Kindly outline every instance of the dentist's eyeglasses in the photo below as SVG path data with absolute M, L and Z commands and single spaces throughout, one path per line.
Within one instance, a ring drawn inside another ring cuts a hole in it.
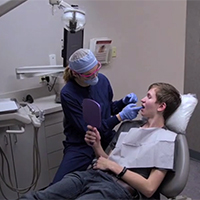
M 88 78 L 89 78 L 98 73 L 102 66 L 100 62 L 98 62 L 98 66 L 96 70 L 93 72 L 89 74 L 84 75 L 86 74 L 82 74 L 78 73 L 81 77 Z

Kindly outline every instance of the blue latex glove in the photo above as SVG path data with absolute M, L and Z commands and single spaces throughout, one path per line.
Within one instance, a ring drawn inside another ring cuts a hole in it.
M 136 103 L 138 100 L 137 96 L 135 95 L 137 94 L 131 93 L 127 95 L 122 99 L 123 103 L 127 105 L 128 104 L 132 103 Z
M 137 105 L 132 103 L 130 104 L 128 104 L 119 114 L 122 120 L 129 119 L 127 120 L 131 120 L 137 117 L 139 110 L 142 109 L 142 106 L 138 107 L 134 107 Z

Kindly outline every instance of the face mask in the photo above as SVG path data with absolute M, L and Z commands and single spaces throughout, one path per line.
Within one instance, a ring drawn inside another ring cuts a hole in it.
M 84 82 L 90 85 L 96 85 L 99 79 L 98 80 L 98 76 L 94 77 L 96 78 L 85 80 Z

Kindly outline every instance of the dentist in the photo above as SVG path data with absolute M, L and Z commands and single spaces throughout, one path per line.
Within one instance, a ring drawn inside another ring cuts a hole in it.
M 82 109 L 82 105 L 83 99 L 88 98 L 92 99 L 99 103 L 101 107 L 101 114 L 102 122 L 101 126 L 98 130 L 101 136 L 101 144 L 104 150 L 106 148 L 116 133 L 113 128 L 122 121 L 127 119 L 130 120 L 134 119 L 137 115 L 139 110 L 134 106 L 137 101 L 137 96 L 133 93 L 128 94 L 122 99 L 117 101 L 113 101 L 113 92 L 109 81 L 106 76 L 100 73 L 101 65 L 97 60 L 93 53 L 88 49 L 79 49 L 73 53 L 69 59 L 69 66 L 66 67 L 63 78 L 67 84 L 61 89 L 61 103 L 64 114 L 64 133 L 67 139 L 63 141 L 64 151 L 63 159 L 56 174 L 52 183 L 53 184 L 59 181 L 67 174 L 74 171 L 79 171 L 86 170 L 87 168 L 95 157 L 95 154 L 92 147 L 87 145 L 84 139 L 87 129 L 87 125 L 83 118 Z

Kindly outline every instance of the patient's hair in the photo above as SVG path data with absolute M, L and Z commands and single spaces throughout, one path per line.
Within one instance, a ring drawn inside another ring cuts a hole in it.
M 165 120 L 166 121 L 170 115 L 172 115 L 179 106 L 181 103 L 181 97 L 179 91 L 173 86 L 167 83 L 154 83 L 150 85 L 148 89 L 149 90 L 153 88 L 157 89 L 156 90 L 156 94 L 157 102 L 155 103 L 166 103 L 166 109 L 164 111 L 163 116 Z
M 69 67 L 68 65 L 65 69 L 63 76 L 63 78 L 66 83 L 70 80 L 74 79 L 74 77 L 72 73 L 72 71 Z

